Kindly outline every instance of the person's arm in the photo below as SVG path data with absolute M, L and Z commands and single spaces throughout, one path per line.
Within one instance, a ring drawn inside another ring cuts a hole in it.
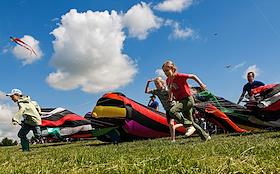
M 149 94 L 151 91 L 149 88 L 149 83 L 153 81 L 154 80 L 148 80 L 145 88 L 145 93 Z
M 25 110 L 25 106 L 24 108 L 23 104 L 19 103 L 18 106 L 19 104 L 19 109 L 16 113 L 12 119 L 12 122 L 15 126 L 17 124 L 21 124 L 20 118 L 23 114 Z
M 39 105 L 36 101 L 31 101 L 32 105 L 33 104 L 40 115 L 42 114 L 41 111 L 41 109 Z
M 245 95 L 246 91 L 243 90 L 243 91 L 237 103 L 238 104 L 242 101 Z
M 153 99 L 150 99 L 147 105 L 148 106 L 151 104 L 152 100 Z
M 260 86 L 264 86 L 266 85 L 262 82 L 260 82 Z
M 206 90 L 206 86 L 197 76 L 193 74 L 189 74 L 189 78 L 192 79 L 197 82 L 200 86 L 202 90 Z

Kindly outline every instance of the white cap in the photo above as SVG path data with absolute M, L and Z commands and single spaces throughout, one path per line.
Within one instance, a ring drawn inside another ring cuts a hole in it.
M 12 89 L 10 93 L 6 94 L 6 96 L 11 96 L 15 94 L 22 95 L 22 94 L 21 90 L 17 89 Z

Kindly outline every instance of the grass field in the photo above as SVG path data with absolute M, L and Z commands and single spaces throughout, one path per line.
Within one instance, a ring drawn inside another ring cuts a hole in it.
M 31 152 L 27 153 L 22 153 L 19 147 L 4 147 L 0 148 L 0 173 L 76 173 L 216 173 L 280 173 L 280 132 L 268 132 L 264 133 L 240 135 L 236 134 L 230 135 L 222 135 L 212 136 L 212 140 L 203 143 L 199 138 L 189 138 L 179 137 L 176 143 L 171 143 L 168 138 L 121 143 L 118 145 L 107 144 L 97 141 L 92 141 L 69 143 L 35 145 L 31 147 Z

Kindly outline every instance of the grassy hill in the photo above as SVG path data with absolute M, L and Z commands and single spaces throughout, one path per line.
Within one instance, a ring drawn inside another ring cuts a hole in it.
M 164 173 L 260 173 L 280 173 L 280 132 L 267 132 L 263 133 L 239 135 L 239 134 L 212 136 L 212 140 L 203 143 L 198 137 L 192 138 L 179 137 L 176 143 L 171 143 L 168 138 L 121 143 L 117 145 L 108 144 L 97 141 L 35 145 L 31 147 L 31 152 L 27 153 L 22 153 L 19 147 L 4 147 L 0 148 L 0 173 L 82 173 Z

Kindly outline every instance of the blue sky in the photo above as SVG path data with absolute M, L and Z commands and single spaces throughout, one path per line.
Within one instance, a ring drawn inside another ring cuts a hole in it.
M 249 68 L 256 70 L 258 74 L 257 79 L 266 83 L 279 83 L 280 79 L 279 59 L 280 53 L 280 27 L 279 14 L 280 1 L 276 0 L 226 0 L 188 0 L 148 1 L 106 0 L 60 1 L 11 0 L 0 2 L 0 72 L 1 93 L 9 92 L 13 88 L 18 88 L 38 102 L 44 107 L 63 107 L 82 115 L 92 110 L 97 100 L 107 91 L 119 91 L 131 98 L 144 104 L 148 102 L 148 96 L 143 92 L 147 79 L 157 76 L 155 71 L 161 68 L 162 63 L 167 59 L 173 60 L 178 67 L 180 72 L 197 74 L 210 90 L 217 95 L 236 102 L 246 81 L 243 76 Z M 21 38 L 34 48 L 40 54 L 36 57 L 9 40 L 10 36 Z M 1 97 L 1 106 L 14 109 L 13 103 Z M 5 114 L 1 114 L 2 120 L 11 120 Z M 231 64 L 231 68 L 224 67 Z

